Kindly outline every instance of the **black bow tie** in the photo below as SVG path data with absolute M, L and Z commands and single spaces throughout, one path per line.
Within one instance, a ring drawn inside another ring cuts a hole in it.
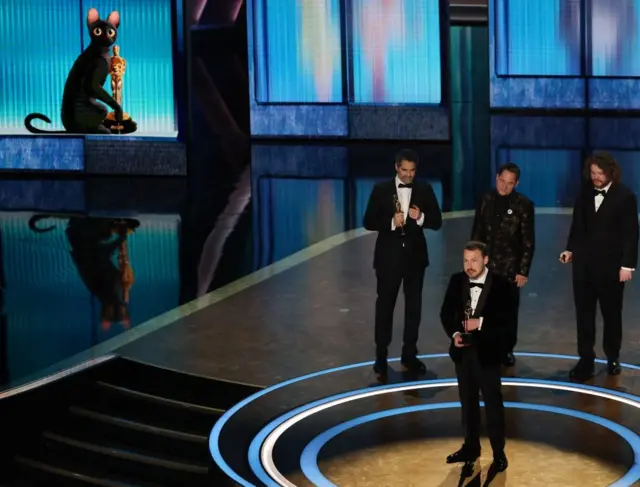
M 594 197 L 600 195 L 604 197 L 605 195 L 606 197 L 606 190 L 602 190 L 594 189 Z
M 475 282 L 470 282 L 470 288 L 477 287 L 483 290 L 484 284 Z
M 413 183 L 409 183 L 407 184 L 400 183 L 398 186 L 398 188 L 409 188 L 409 189 L 413 187 Z

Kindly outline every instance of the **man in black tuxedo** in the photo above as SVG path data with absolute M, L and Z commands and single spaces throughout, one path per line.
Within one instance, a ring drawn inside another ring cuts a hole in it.
M 560 256 L 560 261 L 564 263 L 573 262 L 573 286 L 577 323 L 577 334 L 579 361 L 570 373 L 571 380 L 584 381 L 594 376 L 596 317 L 596 305 L 599 301 L 603 322 L 603 348 L 608 360 L 607 369 L 609 375 L 618 375 L 621 370 L 619 359 L 622 337 L 622 315 L 624 283 L 631 279 L 637 263 L 639 231 L 637 201 L 635 194 L 620 182 L 621 174 L 620 168 L 613 156 L 607 153 L 596 153 L 585 160 L 584 176 L 586 183 L 576 199 L 566 249 Z
M 460 398 L 465 439 L 462 448 L 446 458 L 447 463 L 473 463 L 480 455 L 481 449 L 479 437 L 480 417 L 479 394 L 481 390 L 485 405 L 488 431 L 494 458 L 489 475 L 504 471 L 508 465 L 505 453 L 505 428 L 504 409 L 501 388 L 501 365 L 513 306 L 511 284 L 506 278 L 489 270 L 486 244 L 476 241 L 471 241 L 465 246 L 463 260 L 464 270 L 453 275 L 449 282 L 440 313 L 441 322 L 451 342 L 449 353 L 455 365 Z
M 426 367 L 417 357 L 417 344 L 422 305 L 422 293 L 425 270 L 429 263 L 426 239 L 424 233 L 427 228 L 437 230 L 442 227 L 442 214 L 433 190 L 429 184 L 414 180 L 418 161 L 417 154 L 410 150 L 400 150 L 395 157 L 396 178 L 376 184 L 370 196 L 364 217 L 364 227 L 368 230 L 378 232 L 373 263 L 377 279 L 377 296 L 375 312 L 375 329 L 376 359 L 374 370 L 380 377 L 387 374 L 387 355 L 392 336 L 393 313 L 399 289 L 402 283 L 405 297 L 405 319 L 401 363 L 406 370 L 413 373 L 425 373 Z
M 502 360 L 503 365 L 510 367 L 516 363 L 513 351 L 517 341 L 518 317 L 520 298 L 520 288 L 527 283 L 535 249 L 534 206 L 531 200 L 515 190 L 520 180 L 520 169 L 515 163 L 506 163 L 499 168 L 496 177 L 496 188 L 485 193 L 481 198 L 477 206 L 470 239 L 484 242 L 487 246 L 490 270 L 507 278 L 511 283 L 513 306 L 507 334 L 506 353 Z

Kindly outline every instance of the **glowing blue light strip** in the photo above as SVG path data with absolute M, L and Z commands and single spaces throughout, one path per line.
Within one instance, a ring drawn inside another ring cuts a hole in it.
M 269 487 L 295 487 L 279 472 L 273 460 L 272 455 L 275 444 L 285 431 L 295 424 L 316 413 L 337 405 L 367 397 L 400 391 L 457 386 L 457 379 L 450 379 L 427 380 L 384 385 L 354 390 L 323 398 L 301 406 L 292 410 L 273 420 L 256 435 L 250 444 L 248 461 L 253 472 L 263 484 Z M 589 385 L 546 380 L 521 378 L 502 378 L 502 386 L 518 386 L 538 388 L 554 389 L 593 395 L 627 404 L 640 409 L 640 398 L 630 394 Z
M 293 384 L 324 375 L 361 367 L 371 367 L 375 361 L 366 361 L 322 370 L 284 381 L 264 389 L 244 399 L 225 412 L 214 425 L 209 438 L 209 446 L 211 455 L 214 461 L 225 474 L 243 487 L 256 487 L 255 485 L 243 478 L 231 468 L 222 456 L 219 443 L 221 432 L 227 422 L 244 407 L 267 394 Z M 529 352 L 518 352 L 514 354 L 519 357 L 532 357 L 552 359 L 578 360 L 577 356 Z M 450 358 L 446 352 L 438 354 L 428 354 L 420 355 L 419 359 Z M 640 370 L 640 366 L 622 363 L 623 368 L 635 370 Z M 398 362 L 400 357 L 389 359 L 389 362 Z M 606 360 L 596 359 L 597 363 L 606 364 Z
M 406 407 L 382 411 L 355 418 L 333 427 L 317 436 L 305 447 L 300 458 L 300 466 L 307 479 L 314 485 L 318 487 L 337 487 L 322 474 L 318 465 L 318 456 L 320 451 L 327 443 L 340 434 L 354 427 L 377 420 L 393 416 L 422 411 L 444 409 L 460 407 L 460 402 L 447 402 L 449 403 L 429 404 Z M 640 478 L 640 436 L 629 429 L 607 419 L 579 411 L 553 406 L 526 403 L 504 402 L 505 407 L 518 409 L 548 412 L 572 417 L 588 421 L 606 428 L 614 432 L 627 441 L 634 453 L 634 463 L 629 472 L 608 487 L 629 487 Z

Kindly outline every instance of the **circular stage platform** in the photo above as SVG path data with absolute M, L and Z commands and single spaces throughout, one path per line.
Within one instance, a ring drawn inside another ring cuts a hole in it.
M 446 465 L 444 457 L 461 447 L 462 431 L 456 379 L 451 374 L 449 357 L 445 354 L 422 355 L 428 369 L 426 376 L 415 378 L 393 371 L 385 384 L 376 383 L 369 361 L 320 371 L 286 381 L 264 389 L 234 406 L 216 424 L 210 436 L 210 451 L 218 467 L 242 486 L 430 486 L 485 485 L 492 454 L 488 441 L 483 441 L 483 453 L 471 476 L 464 475 L 461 465 Z M 511 463 L 507 471 L 490 480 L 492 485 L 632 486 L 640 483 L 640 397 L 622 390 L 619 377 L 609 377 L 601 370 L 601 386 L 565 382 L 560 372 L 571 367 L 577 358 L 571 356 L 536 353 L 518 353 L 518 377 L 502 377 L 507 423 L 507 455 Z M 640 367 L 624 363 L 624 374 L 629 382 L 640 376 Z

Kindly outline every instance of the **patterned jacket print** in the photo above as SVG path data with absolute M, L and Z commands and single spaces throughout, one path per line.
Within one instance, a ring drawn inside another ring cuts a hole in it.
M 513 280 L 516 274 L 528 276 L 532 262 L 535 248 L 534 207 L 533 202 L 523 195 L 514 191 L 509 196 L 508 209 L 497 229 L 495 228 L 497 220 L 494 216 L 494 206 L 497 194 L 497 190 L 491 190 L 484 194 L 477 205 L 471 236 L 471 240 L 478 240 L 488 245 L 489 268 L 494 272 Z

